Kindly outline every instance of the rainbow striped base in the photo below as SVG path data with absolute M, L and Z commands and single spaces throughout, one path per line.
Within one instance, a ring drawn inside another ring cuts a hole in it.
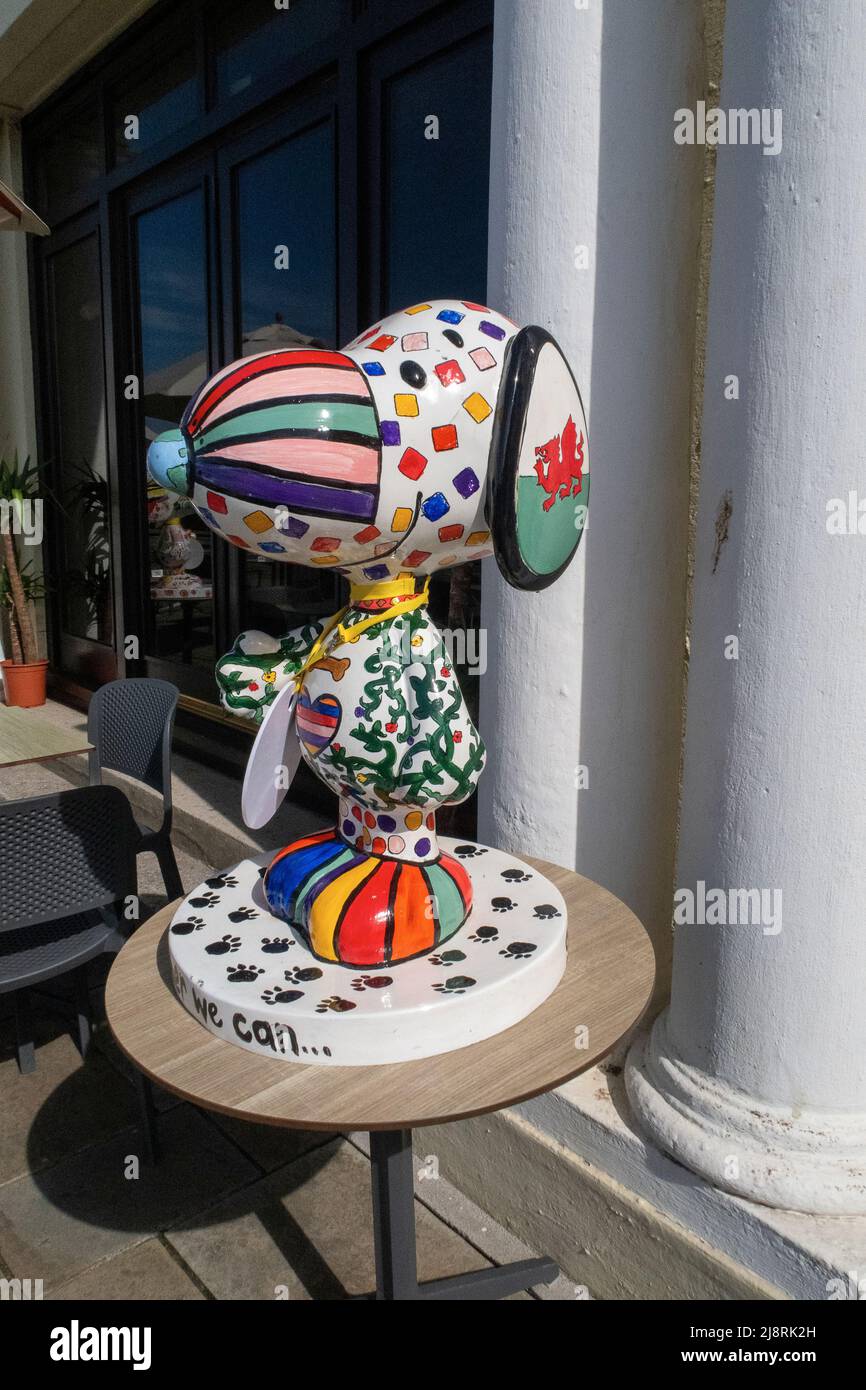
M 424 865 L 366 854 L 350 847 L 334 828 L 301 839 L 279 852 L 264 875 L 264 890 L 272 914 L 299 929 L 307 938 L 312 953 L 321 960 L 366 968 L 395 964 L 429 952 L 451 938 L 465 922 L 472 904 L 472 884 L 463 866 L 446 854 Z

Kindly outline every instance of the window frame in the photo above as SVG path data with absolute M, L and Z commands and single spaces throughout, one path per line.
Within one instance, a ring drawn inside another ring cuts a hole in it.
M 210 370 L 228 360 L 236 280 L 218 260 L 237 257 L 237 245 L 227 226 L 220 170 L 230 151 L 265 149 L 266 132 L 274 131 L 273 143 L 311 123 L 310 112 L 327 107 L 334 123 L 335 147 L 338 341 L 345 342 L 378 313 L 374 299 L 383 274 L 382 209 L 369 194 L 383 172 L 382 90 L 388 78 L 484 31 L 492 32 L 493 0 L 400 0 L 343 0 L 343 17 L 334 33 L 297 54 L 284 53 L 272 70 L 242 92 L 217 102 L 210 0 L 161 0 L 22 121 L 26 198 L 38 207 L 37 156 L 40 141 L 63 127 L 71 114 L 95 103 L 102 134 L 102 172 L 63 213 L 49 239 L 28 239 L 38 447 L 51 487 L 57 471 L 52 361 L 46 291 L 50 257 L 81 236 L 96 231 L 100 256 L 115 651 L 62 632 L 58 594 L 48 595 L 49 654 L 61 682 L 81 690 L 116 675 L 144 673 L 144 663 L 124 657 L 124 636 L 143 633 L 143 597 L 147 577 L 142 526 L 129 522 L 128 471 L 141 446 L 134 434 L 139 412 L 124 409 L 123 377 L 139 370 L 129 213 L 157 189 L 179 188 L 200 167 L 210 201 L 209 276 Z M 127 75 L 138 72 L 193 33 L 200 108 L 195 119 L 115 168 L 112 163 L 111 96 Z M 240 625 L 239 560 L 231 546 L 216 547 L 213 584 L 225 595 L 214 629 L 215 642 L 227 651 Z M 59 576 L 60 538 L 49 516 L 46 528 L 47 567 Z M 201 687 L 201 694 L 181 696 L 181 706 L 215 718 L 219 712 Z M 220 238 L 223 250 L 215 254 L 213 238 Z M 330 78 L 334 86 L 323 93 L 322 82 Z M 374 139 L 364 134 L 373 118 Z

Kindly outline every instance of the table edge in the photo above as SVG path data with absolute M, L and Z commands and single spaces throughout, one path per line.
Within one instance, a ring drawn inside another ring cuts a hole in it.
M 108 1006 L 108 990 L 113 962 L 106 983 L 106 1017 L 111 1035 L 121 1052 L 135 1068 L 164 1090 L 199 1108 L 232 1118 L 273 1127 L 324 1133 L 368 1132 L 426 1128 L 440 1124 L 453 1123 L 508 1109 L 555 1090 L 597 1065 L 639 1027 L 651 1002 L 656 978 L 656 954 L 654 944 L 645 926 L 627 904 L 621 903 L 640 927 L 653 962 L 645 997 L 638 1012 L 625 1030 L 603 1049 L 593 1054 L 552 1083 L 534 1087 L 505 1101 L 430 1117 L 398 1119 L 386 1122 L 371 1122 L 361 1119 L 337 1125 L 307 1119 L 295 1121 L 285 1118 L 250 1112 L 203 1098 L 167 1081 L 136 1058 L 122 1042 L 114 1028 Z M 155 918 L 166 915 L 156 946 L 158 952 L 169 929 L 171 917 L 183 898 L 179 897 L 159 910 L 140 927 L 152 925 Z M 600 887 L 586 876 L 528 855 L 517 855 L 525 862 L 543 871 L 558 870 Z M 342 1069 L 362 1073 L 402 1064 L 380 1063 Z M 212 1044 L 233 1047 L 232 1043 L 216 1037 L 198 1024 L 205 1040 Z M 453 1056 L 490 1041 L 483 1039 L 445 1055 Z M 179 1000 L 172 994 L 173 1002 L 185 1017 L 195 1022 Z M 285 1065 L 321 1071 L 312 1064 L 291 1062 Z

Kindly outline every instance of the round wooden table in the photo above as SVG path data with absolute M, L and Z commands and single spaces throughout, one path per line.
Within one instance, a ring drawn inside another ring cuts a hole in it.
M 552 1260 L 533 1260 L 419 1285 L 416 1272 L 411 1131 L 416 1127 L 453 1121 L 507 1107 L 554 1088 L 598 1062 L 623 1038 L 644 1012 L 654 983 L 654 955 L 647 932 L 632 912 L 606 889 L 575 873 L 528 857 L 525 862 L 555 882 L 568 906 L 568 964 L 560 984 L 546 1002 L 514 1027 L 474 1045 L 419 1061 L 364 1067 L 326 1067 L 268 1058 L 232 1045 L 206 1031 L 177 1000 L 171 988 L 167 930 L 178 903 L 167 906 L 138 929 L 118 954 L 108 977 L 105 1002 L 109 1026 L 120 1048 L 144 1076 L 195 1105 L 246 1120 L 304 1130 L 370 1132 L 378 1299 L 497 1298 L 554 1279 L 559 1272 Z

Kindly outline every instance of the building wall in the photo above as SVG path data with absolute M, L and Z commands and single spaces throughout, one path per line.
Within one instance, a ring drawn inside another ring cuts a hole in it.
M 155 0 L 0 0 L 0 101 L 24 114 L 40 103 L 151 6 Z

